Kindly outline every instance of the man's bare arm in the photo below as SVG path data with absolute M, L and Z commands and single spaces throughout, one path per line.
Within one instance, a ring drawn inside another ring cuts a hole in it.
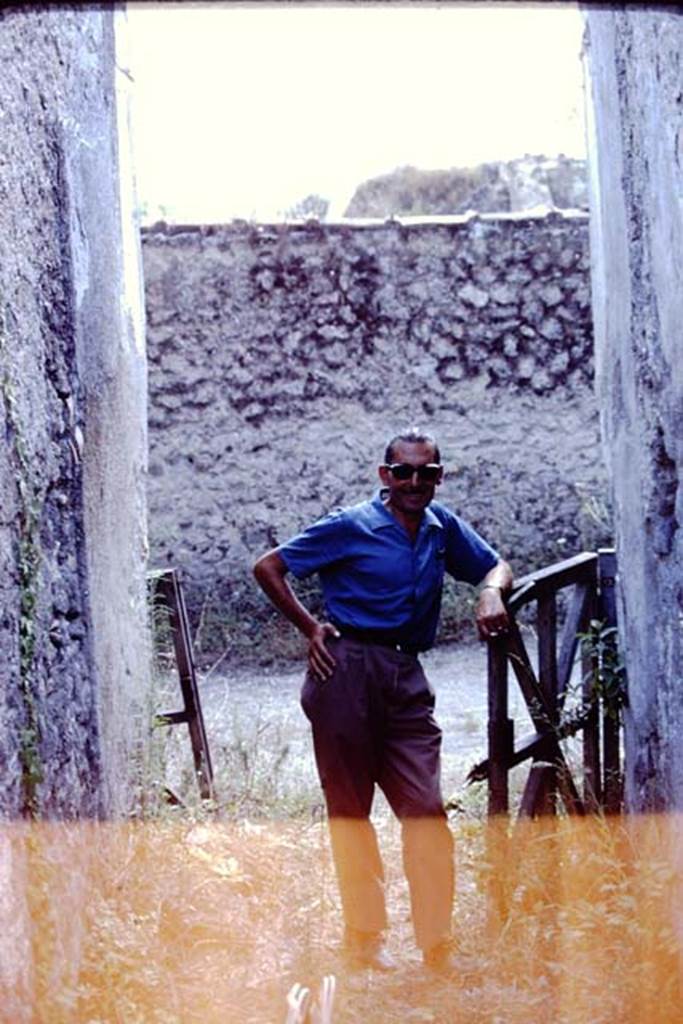
M 288 569 L 277 549 L 272 549 L 256 561 L 253 571 L 257 582 L 274 605 L 308 640 L 308 662 L 313 674 L 323 681 L 331 676 L 335 663 L 326 646 L 326 640 L 331 636 L 338 637 L 339 633 L 331 623 L 319 622 L 299 601 L 286 578 Z
M 475 616 L 480 639 L 485 640 L 507 632 L 509 625 L 509 621 L 503 598 L 511 589 L 513 582 L 512 570 L 507 562 L 500 560 L 486 575 L 480 585 L 481 589 L 475 612 Z

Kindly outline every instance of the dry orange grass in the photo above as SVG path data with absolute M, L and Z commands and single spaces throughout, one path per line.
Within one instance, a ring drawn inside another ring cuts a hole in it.
M 395 975 L 348 974 L 337 950 L 341 921 L 325 825 L 297 820 L 269 823 L 174 820 L 127 824 L 5 826 L 0 838 L 0 869 L 3 875 L 0 970 L 3 985 L 1 1021 L 162 1024 L 267 1024 L 284 1021 L 286 993 L 297 980 L 314 990 L 326 973 L 338 977 L 334 1020 L 340 1024 L 405 1021 L 466 1022 L 470 1024 L 656 1024 L 681 1020 L 679 945 L 674 930 L 682 905 L 680 879 L 675 860 L 677 826 L 663 818 L 637 820 L 627 832 L 622 822 L 556 820 L 526 827 L 513 846 L 523 858 L 518 876 L 512 876 L 514 858 L 503 833 L 471 819 L 454 821 L 458 853 L 458 898 L 455 918 L 461 973 L 454 981 L 427 976 L 412 941 L 407 894 L 400 867 L 400 829 L 389 817 L 379 817 L 378 829 L 388 871 L 387 889 L 392 925 L 388 944 L 404 968 Z M 508 916 L 497 921 L 487 910 L 485 885 L 492 872 L 508 881 Z

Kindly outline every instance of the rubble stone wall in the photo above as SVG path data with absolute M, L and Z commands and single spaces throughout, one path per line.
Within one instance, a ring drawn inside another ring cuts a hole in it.
M 603 10 L 587 8 L 587 66 L 590 89 L 589 126 L 594 303 L 597 374 L 606 454 L 613 493 L 620 572 L 618 584 L 621 640 L 628 667 L 629 707 L 626 714 L 626 802 L 631 811 L 683 809 L 683 707 L 681 682 L 683 603 L 683 363 L 681 341 L 683 314 L 683 96 L 681 85 L 683 18 L 678 8 L 664 9 L 659 5 L 605 5 Z
M 28 5 L 6 9 L 0 17 L 2 144 L 0 176 L 0 494 L 0 817 L 29 813 L 69 818 L 128 811 L 132 801 L 131 766 L 150 725 L 143 717 L 149 679 L 145 602 L 146 383 L 139 248 L 134 226 L 132 184 L 127 156 L 126 77 L 115 65 L 117 12 Z
M 594 398 L 587 217 L 578 214 L 506 215 L 363 223 L 154 227 L 143 233 L 150 385 L 150 536 L 153 563 L 182 567 L 194 613 L 210 604 L 238 619 L 259 605 L 249 567 L 255 557 L 332 507 L 361 500 L 375 489 L 386 436 L 407 425 L 421 423 L 439 437 L 448 472 L 439 496 L 468 518 L 522 571 L 574 553 L 597 536 L 591 510 L 600 509 L 605 487 Z

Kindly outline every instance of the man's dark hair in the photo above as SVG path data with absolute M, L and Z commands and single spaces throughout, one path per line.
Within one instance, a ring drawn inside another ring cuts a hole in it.
M 384 457 L 385 464 L 392 464 L 394 460 L 394 448 L 396 444 L 401 442 L 408 443 L 425 443 L 433 446 L 435 459 L 438 464 L 441 460 L 439 448 L 435 438 L 430 434 L 421 430 L 416 427 L 412 427 L 407 430 L 396 435 L 391 438 L 386 447 Z

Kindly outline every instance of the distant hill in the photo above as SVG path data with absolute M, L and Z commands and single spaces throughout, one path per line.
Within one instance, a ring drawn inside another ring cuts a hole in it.
M 455 168 L 440 170 L 421 170 L 411 166 L 401 167 L 389 173 L 369 180 L 358 186 L 345 212 L 344 217 L 376 217 L 460 214 L 470 210 L 481 212 L 517 211 L 543 205 L 560 209 L 575 208 L 588 209 L 586 161 L 574 158 L 534 156 L 526 156 L 506 162 L 484 163 L 473 168 Z

